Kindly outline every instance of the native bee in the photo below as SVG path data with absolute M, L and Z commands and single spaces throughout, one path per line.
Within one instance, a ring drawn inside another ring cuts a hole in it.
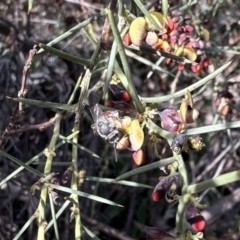
M 99 96 L 94 92 L 89 92 L 89 103 L 91 112 L 94 122 L 92 128 L 95 134 L 97 134 L 106 140 L 113 144 L 116 158 L 117 159 L 116 149 L 122 150 L 125 149 L 129 149 L 133 151 L 136 151 L 140 149 L 143 143 L 144 138 L 144 134 L 138 119 L 132 119 L 128 116 L 123 116 L 125 117 L 120 118 L 118 111 L 107 111 L 103 112 L 99 106 L 98 101 L 99 103 Z
M 89 101 L 91 113 L 94 121 L 94 124 L 90 127 L 92 127 L 95 134 L 97 134 L 106 140 L 115 145 L 118 142 L 119 138 L 119 131 L 117 125 L 119 117 L 119 112 L 117 111 L 109 111 L 103 112 L 99 106 L 98 101 L 99 103 L 99 96 L 94 92 L 90 92 L 89 95 Z

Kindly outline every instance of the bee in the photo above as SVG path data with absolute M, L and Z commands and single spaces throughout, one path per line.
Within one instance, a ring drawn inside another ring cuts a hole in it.
M 120 133 L 117 124 L 119 121 L 119 112 L 117 111 L 109 111 L 103 112 L 99 106 L 98 101 L 99 103 L 99 96 L 94 92 L 90 92 L 89 95 L 89 103 L 92 117 L 93 117 L 94 124 L 91 126 L 95 134 L 97 134 L 104 139 L 115 146 L 116 147 L 117 144 L 120 138 Z
M 120 118 L 118 111 L 107 111 L 103 112 L 99 106 L 98 101 L 99 103 L 99 96 L 94 92 L 89 92 L 89 102 L 92 118 L 93 116 L 94 123 L 92 126 L 93 131 L 101 137 L 110 143 L 114 145 L 115 157 L 117 159 L 116 149 L 122 150 L 127 148 L 132 151 L 136 151 L 141 148 L 144 138 L 144 134 L 142 128 L 141 128 L 137 119 L 133 120 L 127 116 Z M 131 148 L 127 147 L 131 144 Z

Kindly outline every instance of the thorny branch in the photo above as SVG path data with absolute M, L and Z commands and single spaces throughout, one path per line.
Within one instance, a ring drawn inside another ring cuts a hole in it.
M 20 121 L 24 114 L 23 107 L 23 103 L 19 102 L 18 109 L 16 108 L 10 120 L 10 121 L 2 135 L 0 137 L 0 147 L 2 146 L 5 141 L 8 137 L 10 135 L 14 134 L 13 132 L 19 130 L 20 129 L 14 130 L 16 123 Z M 23 73 L 21 87 L 19 92 L 18 93 L 18 97 L 20 98 L 24 98 L 27 92 L 26 84 L 27 78 L 27 74 L 32 62 L 33 57 L 36 55 L 37 51 L 37 45 L 34 45 L 33 50 L 32 48 L 29 52 L 29 56 L 25 65 L 23 69 Z M 22 132 L 23 130 L 24 129 L 29 129 L 29 126 L 28 128 L 24 127 L 26 128 L 21 128 Z
M 16 129 L 12 129 L 8 132 L 8 136 L 10 136 L 16 134 L 22 133 L 27 131 L 36 130 L 42 131 L 51 126 L 55 123 L 56 117 L 51 118 L 50 120 L 43 123 L 38 124 L 34 125 L 26 125 Z

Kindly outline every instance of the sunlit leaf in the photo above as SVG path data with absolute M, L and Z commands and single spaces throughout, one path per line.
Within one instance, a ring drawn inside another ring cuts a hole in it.
M 132 121 L 129 133 L 129 138 L 131 145 L 132 150 L 136 151 L 141 148 L 142 145 L 144 140 L 144 134 L 142 128 L 141 128 L 138 120 L 136 119 Z
M 185 47 L 180 46 L 182 47 L 177 47 L 174 52 L 173 54 L 175 54 L 177 56 L 181 56 L 183 54 L 184 48 Z
M 129 33 L 130 38 L 133 44 L 137 46 L 141 46 L 142 42 L 145 37 L 147 33 L 146 32 L 146 21 L 143 17 L 139 17 L 135 19 L 134 19 L 130 26 Z
M 132 120 L 130 117 L 126 116 L 125 116 L 122 121 L 122 130 L 123 128 L 125 132 L 129 134 L 131 124 Z
M 182 99 L 182 102 L 180 106 L 180 114 L 183 122 L 185 123 L 187 118 L 188 108 L 188 103 L 186 99 Z
M 162 46 L 161 44 L 161 49 L 166 52 L 170 52 L 171 48 L 168 42 L 167 41 L 163 41 Z
M 161 30 L 160 29 L 160 34 L 163 34 L 167 32 L 166 28 L 165 28 L 167 25 L 167 21 L 161 13 L 154 11 L 148 13 L 150 13 L 150 14 L 158 25 Z M 147 29 L 153 30 L 157 30 L 146 16 Z
M 191 47 L 185 47 L 183 51 L 183 56 L 190 60 L 191 61 L 195 61 L 197 57 L 196 51 Z
M 208 42 L 210 38 L 210 34 L 208 30 L 204 28 L 203 28 L 201 32 L 201 36 L 203 39 L 203 40 L 207 42 L 207 40 Z

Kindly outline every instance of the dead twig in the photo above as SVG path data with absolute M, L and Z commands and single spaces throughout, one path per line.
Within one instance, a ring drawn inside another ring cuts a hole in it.
M 96 220 L 85 215 L 86 214 L 81 213 L 81 216 L 85 221 L 94 226 L 101 231 L 108 234 L 109 235 L 115 237 L 116 239 L 125 240 L 134 240 L 134 239 L 126 235 L 128 234 L 121 232 L 111 227 Z
M 36 130 L 42 131 L 51 126 L 55 123 L 56 117 L 54 117 L 49 120 L 49 121 L 42 123 L 34 125 L 26 125 L 16 129 L 12 129 L 8 132 L 8 136 L 9 136 L 25 132 L 27 131 Z
M 8 137 L 10 132 L 13 130 L 14 130 L 16 123 L 20 121 L 24 114 L 23 107 L 23 103 L 19 102 L 18 107 L 18 109 L 16 108 L 5 130 L 1 136 L 0 137 L 0 147 L 2 146 L 5 141 Z M 32 48 L 29 52 L 29 56 L 25 65 L 23 69 L 23 73 L 21 87 L 19 92 L 18 93 L 18 97 L 20 98 L 24 98 L 27 92 L 26 84 L 27 78 L 27 74 L 32 62 L 33 57 L 36 55 L 37 51 L 37 45 L 34 45 L 33 50 Z

